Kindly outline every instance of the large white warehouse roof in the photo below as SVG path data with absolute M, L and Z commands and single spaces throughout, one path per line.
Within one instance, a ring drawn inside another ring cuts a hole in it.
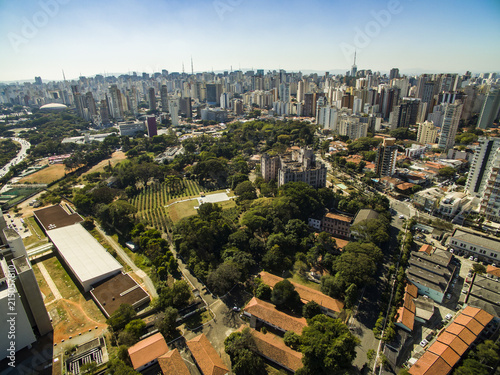
M 72 225 L 47 231 L 47 235 L 54 244 L 66 264 L 72 271 L 74 275 L 78 280 L 85 291 L 89 291 L 92 285 L 108 277 L 120 272 L 123 267 L 112 255 L 108 253 L 96 239 L 84 228 L 79 224 Z

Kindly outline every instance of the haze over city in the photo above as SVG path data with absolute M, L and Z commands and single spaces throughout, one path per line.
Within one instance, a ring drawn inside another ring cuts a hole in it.
M 17 2 L 1 1 L 0 6 L 0 47 L 3 57 L 0 62 L 0 81 L 28 80 L 37 75 L 46 80 L 61 80 L 63 69 L 68 79 L 105 73 L 156 72 L 165 69 L 182 72 L 183 64 L 186 72 L 191 71 L 190 60 L 194 59 L 194 72 L 248 69 L 284 69 L 290 71 L 346 72 L 351 65 L 355 49 L 359 68 L 386 72 L 395 65 L 405 74 L 419 74 L 423 72 L 492 72 L 500 70 L 500 49 L 496 48 L 500 39 L 500 3 L 494 0 L 477 2 L 455 1 L 367 1 L 344 2 L 319 0 L 305 1 L 262 1 L 226 0 L 185 2 L 179 1 L 92 1 L 42 0 Z

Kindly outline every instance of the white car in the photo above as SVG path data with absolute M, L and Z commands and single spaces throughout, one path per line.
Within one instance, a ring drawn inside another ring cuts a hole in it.
M 447 314 L 445 317 L 446 320 L 449 320 L 453 317 L 452 314 Z
M 420 342 L 420 346 L 424 347 L 428 344 L 428 340 L 424 339 Z
M 399 218 L 400 219 L 404 219 L 404 215 L 400 215 Z

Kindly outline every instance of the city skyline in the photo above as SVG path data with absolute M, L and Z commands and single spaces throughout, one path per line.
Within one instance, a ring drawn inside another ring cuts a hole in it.
M 446 72 L 463 73 L 468 70 L 475 73 L 500 71 L 500 50 L 493 48 L 500 36 L 500 28 L 495 21 L 500 14 L 500 4 L 494 0 L 475 3 L 472 10 L 466 1 L 414 2 L 410 0 L 344 3 L 313 0 L 306 3 L 277 1 L 270 4 L 261 1 L 227 0 L 182 2 L 178 1 L 155 1 L 145 4 L 134 1 L 102 3 L 90 0 L 84 4 L 65 0 L 42 0 L 23 2 L 0 3 L 0 48 L 6 57 L 0 61 L 0 81 L 24 81 L 40 75 L 44 81 L 62 80 L 62 69 L 68 79 L 107 73 L 114 74 L 134 72 L 154 73 L 162 70 L 191 72 L 191 57 L 195 72 L 249 69 L 331 72 L 344 72 L 350 70 L 356 50 L 358 70 L 367 69 L 386 72 L 397 66 L 403 74 Z M 472 11 L 481 16 L 472 17 Z

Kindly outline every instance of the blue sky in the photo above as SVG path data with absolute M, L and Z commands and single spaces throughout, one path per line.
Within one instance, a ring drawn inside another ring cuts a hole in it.
M 0 81 L 22 80 L 40 76 L 45 80 L 61 79 L 63 68 L 67 78 L 104 73 L 174 71 L 190 70 L 190 57 L 194 57 L 194 71 L 260 68 L 267 69 L 334 71 L 347 71 L 352 63 L 352 53 L 356 48 L 358 68 L 385 72 L 396 66 L 404 73 L 437 72 L 477 72 L 500 71 L 500 1 L 426 0 L 353 0 L 349 1 L 325 0 L 267 0 L 202 0 L 180 1 L 160 0 L 146 1 L 88 0 L 84 2 L 75 0 L 0 0 Z

